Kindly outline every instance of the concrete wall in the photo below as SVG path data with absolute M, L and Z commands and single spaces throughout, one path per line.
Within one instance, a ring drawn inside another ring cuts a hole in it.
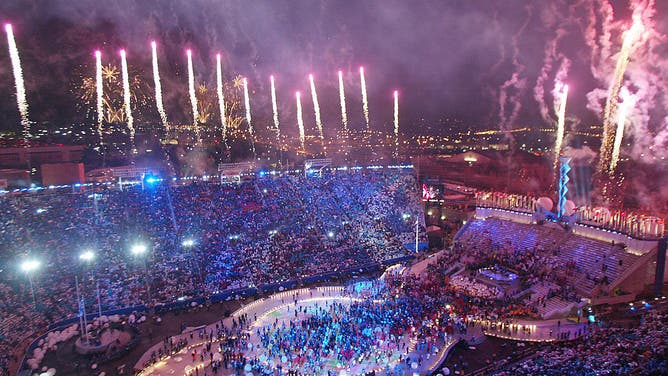
M 57 164 L 44 164 L 41 166 L 42 180 L 42 186 L 58 185 L 81 183 L 85 183 L 84 168 L 83 163 L 59 163 Z

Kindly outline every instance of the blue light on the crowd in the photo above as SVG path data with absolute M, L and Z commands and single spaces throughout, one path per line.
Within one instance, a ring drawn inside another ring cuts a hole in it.
M 156 176 L 152 174 L 146 174 L 144 177 L 144 182 L 148 184 L 152 184 L 156 183 L 160 181 L 159 177 Z

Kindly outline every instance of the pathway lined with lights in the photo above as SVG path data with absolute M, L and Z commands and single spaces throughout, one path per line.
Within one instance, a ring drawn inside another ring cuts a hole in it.
M 515 319 L 507 321 L 487 320 L 474 320 L 476 326 L 485 326 L 483 331 L 485 335 L 506 339 L 519 341 L 540 342 L 552 342 L 562 340 L 573 340 L 582 336 L 589 332 L 590 326 L 586 320 L 579 323 L 573 322 L 563 317 L 563 319 L 555 319 L 538 321 L 530 320 L 517 320 Z
M 514 320 L 506 322 L 485 320 L 472 320 L 466 334 L 457 334 L 447 337 L 445 343 L 440 340 L 434 352 L 416 350 L 416 341 L 408 336 L 404 336 L 392 345 L 388 339 L 386 347 L 369 352 L 346 364 L 333 357 L 323 357 L 315 365 L 316 369 L 307 368 L 313 372 L 334 371 L 342 376 L 374 371 L 381 375 L 385 369 L 395 371 L 399 369 L 404 373 L 425 374 L 435 370 L 452 348 L 461 338 L 475 344 L 484 335 L 519 341 L 548 342 L 573 339 L 586 334 L 589 330 L 589 326 L 586 322 L 576 323 L 564 319 L 542 321 Z M 246 358 L 259 360 L 261 364 L 271 367 L 281 364 L 285 369 L 304 368 L 292 359 L 268 357 L 257 333 L 264 327 L 289 325 L 291 319 L 298 321 L 306 319 L 320 307 L 325 307 L 336 302 L 348 308 L 352 302 L 358 302 L 364 300 L 346 294 L 344 287 L 338 286 L 307 288 L 281 292 L 266 298 L 259 299 L 239 309 L 229 317 L 218 322 L 229 328 L 245 314 L 248 318 L 248 326 L 241 332 L 248 336 L 248 346 L 242 349 Z M 156 344 L 145 353 L 135 366 L 141 376 L 177 375 L 188 375 L 200 374 L 211 366 L 209 358 L 192 360 L 191 351 L 198 352 L 210 342 L 215 353 L 220 341 L 215 338 L 210 341 L 197 335 L 194 340 L 190 339 L 187 346 L 175 354 L 164 357 L 151 366 L 143 367 L 151 359 L 151 354 L 162 348 L 162 343 Z M 195 334 L 201 331 L 205 333 L 216 332 L 216 322 L 205 327 L 196 329 Z M 220 369 L 218 374 L 226 375 L 237 374 L 237 369 Z M 174 342 L 184 339 L 189 339 L 191 331 L 173 337 Z M 418 270 L 433 260 L 429 259 L 418 266 Z M 221 359 L 214 354 L 213 360 Z M 408 357 L 411 359 L 408 363 L 404 360 Z M 417 358 L 423 359 L 418 365 Z M 395 350 L 388 354 L 389 349 Z
M 276 360 L 263 357 L 264 352 L 256 330 L 267 325 L 271 325 L 275 322 L 288 324 L 290 319 L 294 317 L 294 309 L 300 306 L 307 314 L 300 314 L 300 318 L 305 318 L 318 307 L 335 302 L 348 306 L 354 301 L 362 301 L 362 299 L 345 295 L 344 287 L 336 286 L 309 288 L 282 292 L 253 302 L 236 311 L 229 317 L 220 321 L 228 328 L 232 327 L 233 321 L 246 314 L 251 325 L 243 331 L 250 335 L 249 342 L 253 345 L 243 353 L 248 358 L 256 357 L 268 365 L 275 364 Z M 381 372 L 385 369 L 393 369 L 398 366 L 408 373 L 410 366 L 416 367 L 417 363 L 407 366 L 404 361 L 407 355 L 414 361 L 421 356 L 425 360 L 417 367 L 410 370 L 421 374 L 437 366 L 440 360 L 460 338 L 448 337 L 447 343 L 440 343 L 435 353 L 421 352 L 415 350 L 416 343 L 406 335 L 396 345 L 397 349 L 405 346 L 405 350 L 393 352 L 390 357 L 382 356 L 380 349 L 373 354 L 365 354 L 362 360 L 344 364 L 333 358 L 325 358 L 319 363 L 323 371 L 331 370 L 343 375 L 349 375 L 372 371 Z M 174 354 L 164 357 L 154 364 L 147 367 L 142 366 L 150 360 L 152 353 L 157 353 L 162 346 L 162 342 L 158 343 L 145 352 L 135 366 L 135 370 L 142 370 L 137 375 L 144 376 L 181 375 L 194 375 L 197 368 L 200 372 L 210 367 L 210 359 L 192 361 L 191 352 L 203 348 L 210 341 L 195 336 L 195 340 L 190 340 L 187 346 Z M 202 331 L 206 333 L 216 332 L 216 322 L 203 328 L 196 329 L 195 333 Z M 174 342 L 190 338 L 191 331 L 172 337 Z M 236 370 L 231 368 L 219 370 L 219 374 L 227 375 L 236 374 Z M 212 349 L 216 349 L 219 342 L 214 336 Z M 289 362 L 285 368 L 289 368 Z M 253 319 L 256 315 L 258 320 Z

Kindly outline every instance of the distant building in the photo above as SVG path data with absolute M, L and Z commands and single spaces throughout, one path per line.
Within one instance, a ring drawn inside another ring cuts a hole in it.
M 538 195 L 550 186 L 553 180 L 551 166 L 547 159 L 525 152 L 510 153 L 486 150 L 477 152 L 469 151 L 453 155 L 419 156 L 412 158 L 412 162 L 421 178 L 445 179 L 485 190 L 494 190 L 526 194 L 530 192 Z
M 68 185 L 87 182 L 84 175 L 84 163 L 56 163 L 54 164 L 45 164 L 41 165 L 42 186 L 61 185 Z
M 84 147 L 79 145 L 57 145 L 55 146 L 43 146 L 27 148 L 0 148 L 0 167 L 7 168 L 25 168 L 29 166 L 41 166 L 42 164 L 65 163 L 76 163 L 82 161 Z
M 25 169 L 0 169 L 0 189 L 5 189 L 9 187 L 15 187 L 26 186 L 30 184 L 29 171 Z

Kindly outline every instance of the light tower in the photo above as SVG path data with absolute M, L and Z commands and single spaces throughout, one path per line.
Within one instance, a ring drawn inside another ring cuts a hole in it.
M 571 157 L 565 156 L 560 156 L 559 159 L 560 166 L 559 170 L 558 197 L 557 218 L 560 219 L 563 217 L 565 211 L 566 195 L 568 191 L 567 184 L 569 180 L 568 174 L 571 170 L 570 165 Z

